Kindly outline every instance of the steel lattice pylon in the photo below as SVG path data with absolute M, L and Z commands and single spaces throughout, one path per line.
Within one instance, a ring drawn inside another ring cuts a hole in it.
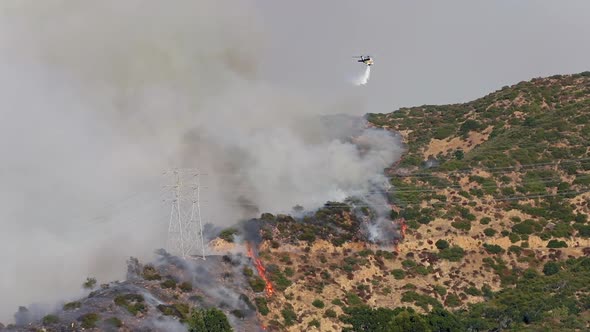
M 200 202 L 201 189 L 200 178 L 200 174 L 192 170 L 176 169 L 166 173 L 172 175 L 173 184 L 168 187 L 172 190 L 171 208 L 168 232 L 167 248 L 170 253 L 178 255 L 184 258 L 196 255 L 201 255 L 205 260 L 205 245 L 203 237 L 202 218 Z M 197 249 L 201 249 L 199 254 Z

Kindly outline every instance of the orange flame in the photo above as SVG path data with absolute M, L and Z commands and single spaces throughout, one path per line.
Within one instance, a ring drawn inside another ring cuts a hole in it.
M 401 218 L 400 221 L 400 227 L 401 231 L 402 239 L 405 239 L 407 227 L 406 223 L 404 218 Z
M 249 243 L 247 243 L 247 245 L 248 257 L 249 257 L 253 260 L 254 264 L 259 276 L 264 280 L 265 284 L 265 291 L 268 297 L 274 294 L 274 289 L 270 281 L 266 276 L 266 270 L 261 261 L 261 260 L 255 257 L 254 252 Z

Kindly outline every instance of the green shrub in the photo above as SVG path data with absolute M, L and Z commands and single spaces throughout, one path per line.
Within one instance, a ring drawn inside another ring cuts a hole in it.
M 400 269 L 395 269 L 391 271 L 391 273 L 396 280 L 399 280 L 404 279 L 406 274 L 404 270 Z
M 114 300 L 115 304 L 116 304 L 125 308 L 133 315 L 137 315 L 137 313 L 147 311 L 147 308 L 144 303 L 144 298 L 142 295 L 129 293 L 130 294 L 121 295 L 117 296 Z
M 192 310 L 188 316 L 187 320 L 188 330 L 190 332 L 202 332 L 206 331 L 225 332 L 229 332 L 234 331 L 230 324 L 226 316 L 221 310 L 214 308 L 209 309 L 199 310 Z
M 547 276 L 553 275 L 559 272 L 560 268 L 559 264 L 555 262 L 548 262 L 544 265 L 543 269 L 543 273 Z
M 234 241 L 234 237 L 237 233 L 238 235 L 238 230 L 234 228 L 229 228 L 220 232 L 219 237 L 220 238 L 228 242 L 233 243 Z
M 547 245 L 547 248 L 566 248 L 568 247 L 565 241 L 561 241 L 553 239 L 554 240 L 550 240 Z
M 327 309 L 324 314 L 325 317 L 330 318 L 336 318 L 337 316 L 336 312 L 335 311 L 331 309 Z
M 263 279 L 258 276 L 254 276 L 254 277 L 248 279 L 249 284 L 253 291 L 256 292 L 260 292 L 264 291 L 266 284 Z
M 512 253 L 514 253 L 518 255 L 520 255 L 522 251 L 521 247 L 514 245 L 513 245 L 509 247 L 508 251 Z
M 43 317 L 42 322 L 45 325 L 49 325 L 59 323 L 59 317 L 55 315 L 47 315 Z
M 169 289 L 175 289 L 176 287 L 176 281 L 172 279 L 168 279 L 166 280 L 160 284 L 162 288 Z
M 252 269 L 246 266 L 244 266 L 243 270 L 243 274 L 248 277 L 252 277 L 254 274 Z
M 147 265 L 145 265 L 143 269 L 143 277 L 144 279 L 149 281 L 154 280 L 160 280 L 161 278 L 160 274 L 158 272 L 155 267 L 149 264 Z
M 464 257 L 465 253 L 463 249 L 458 246 L 454 246 L 449 248 L 444 249 L 439 252 L 439 256 L 441 259 L 445 259 L 450 261 L 453 262 L 459 262 Z
M 192 289 L 192 284 L 189 282 L 184 282 L 178 287 L 184 292 L 191 292 L 193 288 Z
M 402 266 L 406 268 L 412 268 L 416 266 L 418 264 L 415 261 L 407 259 L 407 260 L 402 261 Z
M 308 323 L 308 327 L 313 327 L 320 328 L 320 322 L 316 319 L 314 319 Z
M 485 225 L 489 224 L 491 222 L 491 218 L 489 217 L 484 217 L 480 219 L 480 224 Z
M 100 317 L 98 314 L 94 313 L 89 313 L 78 317 L 78 321 L 82 322 L 81 323 L 81 327 L 83 328 L 87 328 L 87 329 L 96 327 L 96 323 L 99 319 Z
M 491 228 L 487 228 L 485 229 L 484 230 L 484 234 L 489 237 L 490 237 L 494 236 L 497 232 L 497 231 Z
M 445 240 L 439 239 L 435 244 L 435 245 L 439 250 L 443 250 L 449 247 L 449 243 Z
M 468 220 L 463 220 L 459 221 L 456 221 L 451 223 L 452 226 L 460 230 L 467 231 L 469 231 L 471 228 L 471 222 Z
M 67 311 L 69 310 L 73 310 L 77 309 L 81 307 L 81 303 L 77 301 L 72 302 L 67 303 L 63 306 L 63 310 Z
M 519 241 L 521 239 L 519 235 L 514 233 L 510 233 L 509 236 L 509 241 L 510 239 L 511 243 L 515 243 Z
M 324 308 L 325 305 L 324 302 L 318 299 L 315 299 L 312 303 L 313 306 L 317 308 Z
M 286 326 L 290 326 L 294 325 L 297 319 L 297 316 L 295 312 L 290 308 L 286 308 L 282 310 L 281 309 L 281 314 L 284 320 L 284 322 Z
M 87 278 L 85 282 L 83 284 L 83 288 L 88 289 L 92 289 L 96 286 L 97 280 L 94 278 Z
M 455 294 L 449 294 L 446 299 L 445 302 L 446 305 L 450 307 L 456 307 L 461 305 L 461 301 L 457 295 Z
M 268 307 L 266 298 L 262 297 L 257 297 L 259 298 L 255 298 L 256 307 L 257 307 L 259 313 L 264 316 L 268 315 L 268 314 L 270 311 Z
M 466 295 L 467 294 L 473 296 L 481 296 L 482 294 L 482 292 L 478 289 L 475 287 L 470 287 L 465 290 Z
M 493 254 L 500 254 L 505 252 L 505 250 L 501 247 L 499 245 L 489 244 L 483 244 L 483 246 L 488 253 Z
M 330 302 L 334 305 L 340 306 L 344 306 L 344 304 L 341 299 L 335 298 L 337 299 L 334 299 Z
M 444 286 L 440 285 L 436 285 L 432 288 L 434 288 L 435 292 L 442 296 L 446 295 L 447 291 L 447 290 Z

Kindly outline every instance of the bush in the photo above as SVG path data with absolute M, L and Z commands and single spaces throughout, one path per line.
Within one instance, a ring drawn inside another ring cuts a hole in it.
M 311 326 L 315 327 L 320 328 L 320 322 L 316 319 L 314 319 L 308 323 L 308 327 L 313 327 Z
M 497 232 L 497 231 L 491 228 L 487 228 L 485 229 L 484 230 L 484 234 L 489 237 L 490 237 L 494 236 Z
M 568 247 L 565 241 L 561 241 L 553 239 L 554 240 L 550 240 L 547 245 L 547 248 L 566 248 Z
M 97 282 L 98 281 L 94 278 L 87 278 L 85 282 L 83 284 L 83 288 L 88 289 L 93 289 L 95 286 Z
M 297 319 L 297 316 L 295 312 L 290 308 L 286 308 L 282 310 L 281 309 L 281 314 L 284 320 L 284 322 L 286 326 L 290 326 L 294 325 Z
M 162 288 L 169 289 L 175 289 L 176 287 L 176 281 L 172 279 L 167 279 L 167 280 L 163 282 L 160 284 Z
M 466 295 L 467 294 L 473 296 L 481 296 L 482 294 L 480 290 L 475 287 L 470 287 L 465 290 Z
M 407 259 L 407 260 L 402 261 L 402 266 L 406 268 L 411 268 L 416 267 L 417 263 L 415 261 Z
M 268 315 L 268 314 L 270 311 L 268 307 L 266 298 L 260 297 L 256 298 L 255 299 L 256 306 L 257 308 L 259 313 L 264 316 Z
M 467 220 L 463 220 L 459 221 L 456 221 L 451 223 L 452 226 L 460 230 L 467 231 L 469 231 L 471 228 L 471 222 Z
M 442 296 L 446 295 L 447 291 L 447 290 L 444 286 L 438 285 L 436 285 L 432 288 L 434 288 L 435 292 Z
M 147 308 L 144 303 L 144 298 L 142 295 L 129 293 L 124 295 L 117 296 L 114 300 L 115 304 L 116 304 L 125 308 L 133 315 L 137 315 L 137 313 L 147 311 Z
M 324 316 L 328 318 L 336 318 L 337 316 L 336 312 L 335 311 L 331 309 L 327 309 L 325 312 Z
M 334 305 L 340 306 L 344 306 L 344 304 L 341 299 L 335 298 L 337 299 L 334 299 L 330 302 Z
M 450 307 L 456 307 L 461 305 L 461 302 L 459 298 L 456 294 L 449 294 L 446 299 L 445 304 Z
M 184 282 L 178 287 L 184 292 L 191 292 L 193 288 L 192 289 L 192 284 L 189 282 Z
M 491 222 L 491 218 L 489 217 L 484 217 L 480 219 L 480 224 L 485 225 L 489 224 Z
M 233 243 L 234 241 L 234 235 L 238 234 L 238 230 L 234 228 L 229 228 L 224 230 L 219 234 L 219 238 L 220 238 L 228 242 Z
M 389 322 L 387 331 L 397 332 L 414 331 L 430 331 L 428 324 L 420 314 L 413 312 L 406 311 L 402 311 L 394 317 L 392 321 Z
M 404 270 L 400 269 L 395 269 L 391 271 L 391 273 L 396 280 L 399 280 L 404 279 L 406 274 Z
M 155 268 L 155 267 L 149 264 L 147 265 L 145 265 L 143 269 L 143 277 L 144 279 L 149 281 L 154 280 L 160 280 L 161 278 L 160 274 L 158 272 Z
M 63 310 L 67 311 L 69 310 L 73 310 L 77 309 L 81 307 L 81 303 L 77 301 L 72 302 L 67 303 L 63 306 Z
M 440 239 L 435 243 L 436 247 L 440 250 L 443 250 L 449 247 L 449 243 L 445 240 Z
M 500 254 L 505 252 L 505 250 L 501 247 L 498 245 L 483 244 L 483 246 L 488 253 L 493 254 Z
M 559 272 L 560 268 L 559 264 L 555 262 L 548 262 L 544 265 L 543 269 L 543 273 L 547 276 L 553 275 Z
M 82 316 L 78 317 L 78 321 L 82 322 L 81 323 L 81 327 L 84 328 L 92 328 L 96 327 L 96 323 L 99 319 L 100 318 L 98 314 L 94 313 L 89 313 Z
M 42 322 L 45 325 L 49 325 L 59 323 L 59 317 L 55 315 L 47 315 L 43 317 Z
M 441 259 L 445 259 L 450 261 L 453 262 L 459 262 L 464 257 L 465 253 L 463 249 L 458 246 L 454 246 L 440 251 L 439 256 Z
M 234 330 L 229 323 L 227 317 L 223 312 L 218 309 L 214 308 L 209 309 L 201 310 L 192 310 L 187 320 L 188 330 L 190 332 L 200 332 L 209 331 L 222 332 L 230 332 Z
M 317 308 L 324 308 L 325 305 L 324 302 L 318 299 L 315 299 L 312 303 L 313 306 Z
M 177 317 L 181 319 L 184 319 L 184 314 L 173 305 L 169 305 L 161 304 L 157 306 L 157 309 L 165 315 L 168 316 L 173 316 Z
M 254 292 L 260 292 L 264 291 L 266 284 L 263 279 L 257 276 L 251 277 L 248 281 L 251 287 Z

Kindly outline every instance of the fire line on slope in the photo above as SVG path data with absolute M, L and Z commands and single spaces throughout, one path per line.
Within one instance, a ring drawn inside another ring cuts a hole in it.
M 267 277 L 266 274 L 266 270 L 260 259 L 255 256 L 254 251 L 251 246 L 250 243 L 246 242 L 248 258 L 249 256 L 252 260 L 257 271 L 259 276 L 262 278 L 265 283 L 265 291 L 268 298 L 274 294 L 274 289 L 271 282 L 270 281 Z

